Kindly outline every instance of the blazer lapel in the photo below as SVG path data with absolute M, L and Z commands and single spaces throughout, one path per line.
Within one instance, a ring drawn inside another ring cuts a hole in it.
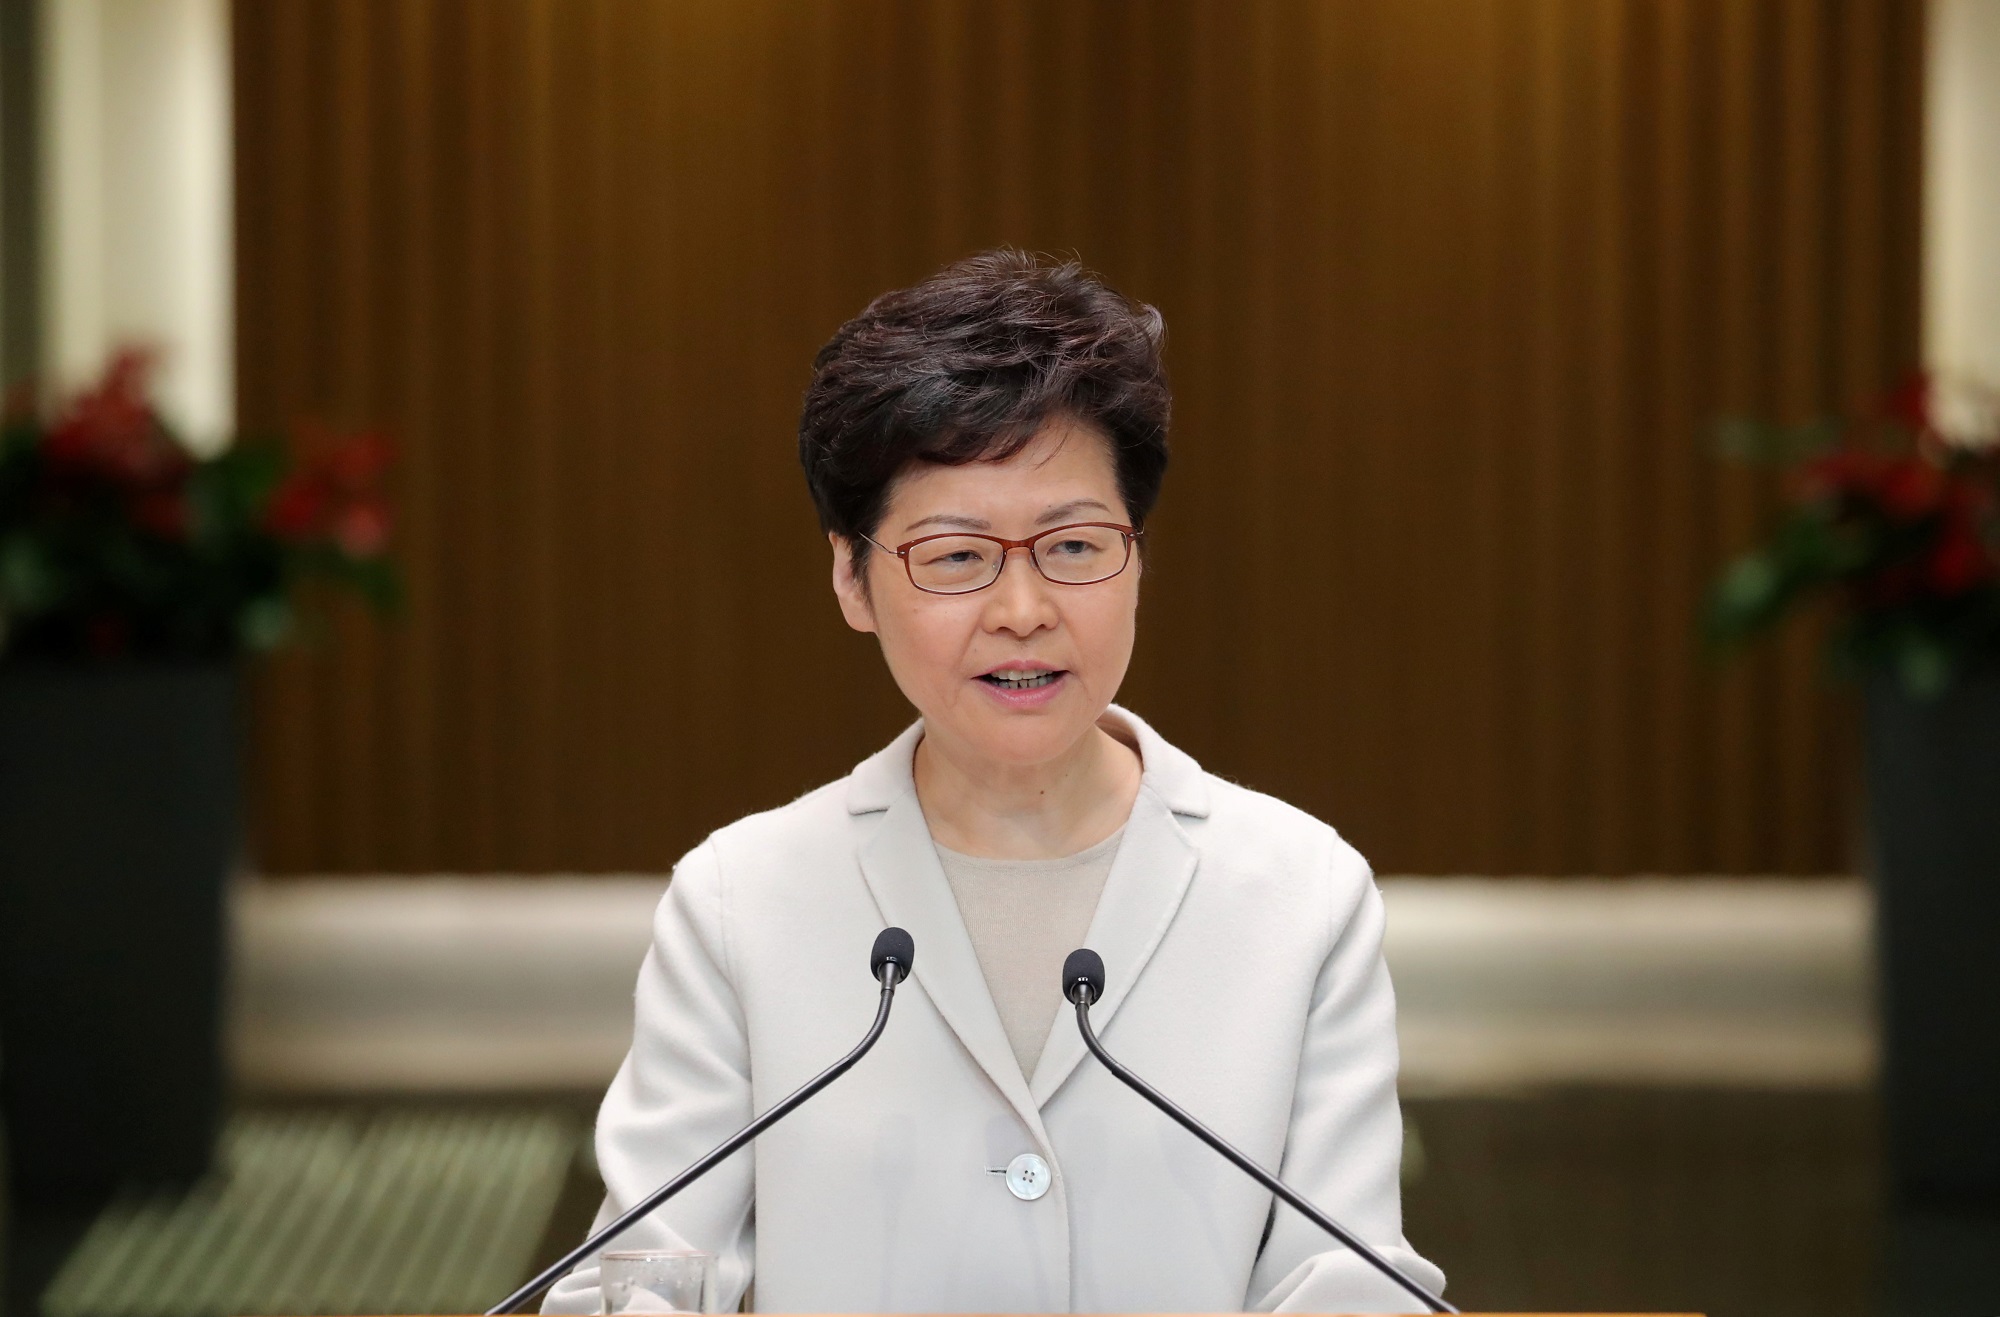
M 896 792 L 894 764 L 878 762 L 901 747 L 904 777 L 916 738 L 908 734 L 862 768 L 875 770 L 864 783 L 861 769 L 849 801 L 859 830 L 857 857 L 865 880 L 886 923 L 909 930 L 917 947 L 912 974 L 967 1051 L 1039 1136 L 1042 1131 L 1038 1113 L 998 1014 L 938 857 L 912 783 Z
M 1160 794 L 1149 782 L 1141 788 L 1084 943 L 1099 953 L 1106 966 L 1105 994 L 1091 1010 L 1092 1027 L 1102 1034 L 1129 995 L 1180 906 L 1197 867 L 1197 850 Z M 1059 1006 L 1029 1089 L 1038 1108 L 1052 1097 L 1086 1053 L 1071 1004 L 1058 998 Z
M 1023 1079 L 937 855 L 915 791 L 911 762 L 923 729 L 920 721 L 856 769 L 849 779 L 848 808 L 857 831 L 856 853 L 866 882 L 886 922 L 909 930 L 917 944 L 914 975 L 949 1027 L 1039 1138 L 1044 1136 L 1038 1108 L 1052 1096 L 1086 1053 L 1070 1007 L 1049 985 L 1058 1007 L 1032 1082 Z M 1179 818 L 1205 818 L 1209 811 L 1209 786 L 1198 764 L 1129 712 L 1112 705 L 1102 725 L 1138 746 L 1144 766 L 1142 785 L 1085 941 L 1106 961 L 1106 996 L 1092 1008 L 1093 1026 L 1106 1029 L 1132 990 L 1181 904 L 1197 867 L 1198 851 Z

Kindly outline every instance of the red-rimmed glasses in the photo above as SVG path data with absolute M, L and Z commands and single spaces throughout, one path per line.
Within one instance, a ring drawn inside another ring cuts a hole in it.
M 1050 528 L 1025 539 L 1015 540 L 969 532 L 952 532 L 918 538 L 892 548 L 864 535 L 868 542 L 902 559 L 912 585 L 925 592 L 945 595 L 964 594 L 984 589 L 999 579 L 1011 550 L 1026 549 L 1037 571 L 1053 584 L 1086 585 L 1106 581 L 1122 573 L 1129 563 L 1133 543 L 1144 532 L 1117 523 L 1080 523 Z

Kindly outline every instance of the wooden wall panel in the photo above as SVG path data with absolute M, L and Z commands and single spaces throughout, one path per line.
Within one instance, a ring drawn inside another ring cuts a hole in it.
M 411 607 L 393 629 L 344 616 L 328 652 L 275 663 L 260 694 L 259 861 L 270 872 L 661 869 L 715 825 L 836 776 L 908 717 L 867 641 L 843 631 L 791 444 L 797 403 L 814 348 L 873 294 L 996 242 L 1074 252 L 1167 315 L 1179 410 L 1128 701 L 1216 771 L 1282 795 L 1334 822 L 1386 870 L 1445 872 L 1824 871 L 1851 865 L 1849 728 L 1801 630 L 1755 660 L 1717 671 L 1695 647 L 1693 615 L 1704 582 L 1770 506 L 1769 482 L 1715 464 L 1705 427 L 1726 408 L 1802 414 L 1866 398 L 1915 358 L 1920 11 L 1897 0 L 1050 0 L 1021 4 L 812 0 L 239 0 L 236 21 L 241 414 L 265 425 L 307 412 L 388 424 L 404 443 L 399 490 Z

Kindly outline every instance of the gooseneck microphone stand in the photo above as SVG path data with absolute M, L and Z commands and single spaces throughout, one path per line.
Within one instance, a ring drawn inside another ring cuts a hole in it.
M 484 1317 L 500 1317 L 519 1309 L 621 1233 L 700 1178 L 850 1069 L 874 1046 L 886 1027 L 897 985 L 909 974 L 914 956 L 913 939 L 905 930 L 891 927 L 878 935 L 871 953 L 871 970 L 881 986 L 877 1013 L 867 1035 L 852 1051 L 776 1104 L 724 1142 L 488 1310 Z
M 1459 1310 L 1412 1279 L 1374 1249 L 1150 1085 L 1108 1053 L 1098 1039 L 1090 1023 L 1089 1007 L 1102 996 L 1106 975 L 1101 957 L 1092 950 L 1078 949 L 1066 959 L 1063 974 L 1064 995 L 1075 1005 L 1079 1030 L 1089 1050 L 1108 1071 L 1203 1142 L 1426 1305 L 1431 1312 L 1457 1314 Z

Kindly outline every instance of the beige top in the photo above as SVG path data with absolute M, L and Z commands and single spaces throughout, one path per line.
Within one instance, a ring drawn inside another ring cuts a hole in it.
M 939 845 L 935 846 L 1000 1018 L 1024 1077 L 1032 1077 L 1061 1000 L 1061 966 L 1069 953 L 1082 946 L 1123 834 L 1122 828 L 1103 841 L 1071 856 L 1042 860 L 1006 860 L 968 856 Z

